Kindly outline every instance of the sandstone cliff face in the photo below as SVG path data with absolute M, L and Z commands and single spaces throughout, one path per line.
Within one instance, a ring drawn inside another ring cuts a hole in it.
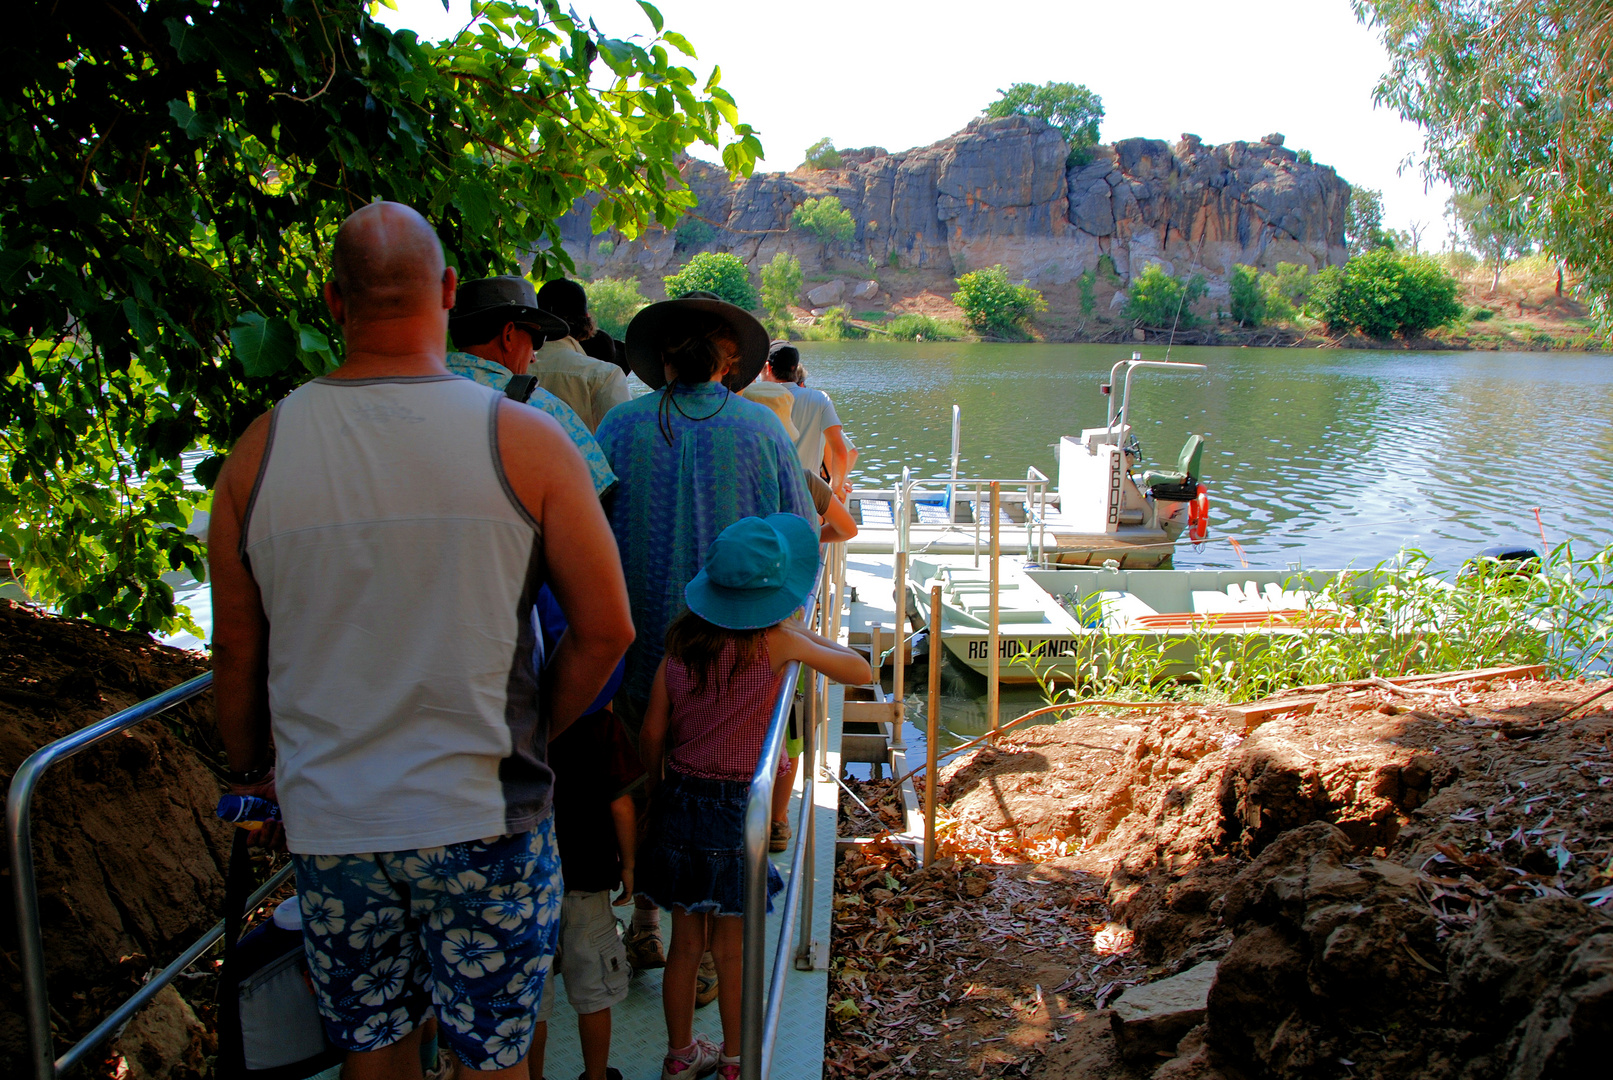
M 1209 147 L 1190 134 L 1174 145 L 1138 137 L 1095 148 L 1089 165 L 1066 168 L 1067 148 L 1059 132 L 1038 119 L 1017 117 L 973 120 L 962 132 L 933 145 L 892 155 L 878 147 L 844 152 L 841 169 L 758 175 L 734 184 L 719 167 L 690 161 L 683 176 L 699 198 L 698 216 L 720 227 L 703 249 L 733 252 L 755 266 L 782 250 L 798 256 L 809 275 L 873 264 L 952 275 L 1001 263 L 1013 277 L 1044 287 L 1068 284 L 1108 254 L 1122 283 L 1153 262 L 1176 274 L 1204 273 L 1213 295 L 1224 294 L 1229 268 L 1239 263 L 1270 269 L 1283 260 L 1317 269 L 1346 260 L 1343 230 L 1349 187 L 1330 167 L 1301 163 L 1279 135 Z M 599 274 L 654 276 L 671 272 L 697 249 L 679 246 L 673 234 L 659 229 L 601 254 L 599 242 L 620 238 L 590 234 L 586 209 L 580 206 L 561 223 L 567 248 L 579 263 L 589 263 Z M 836 195 L 856 221 L 856 237 L 845 244 L 825 244 L 789 224 L 790 215 L 807 197 Z

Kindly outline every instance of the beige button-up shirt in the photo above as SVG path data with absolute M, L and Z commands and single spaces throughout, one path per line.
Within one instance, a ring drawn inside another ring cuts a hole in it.
M 568 337 L 547 341 L 534 355 L 527 373 L 536 377 L 538 385 L 562 400 L 574 410 L 591 433 L 596 432 L 606 413 L 617 405 L 630 400 L 631 394 L 622 370 L 614 364 L 601 361 L 587 355 L 575 339 Z

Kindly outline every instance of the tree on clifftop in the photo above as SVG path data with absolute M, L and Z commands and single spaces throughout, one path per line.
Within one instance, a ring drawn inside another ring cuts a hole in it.
M 1029 83 L 1015 83 L 1007 90 L 999 90 L 1000 98 L 988 105 L 984 112 L 987 117 L 1005 117 L 1015 115 L 1034 116 L 1061 130 L 1069 149 L 1069 164 L 1084 164 L 1089 158 L 1089 149 L 1099 141 L 1099 125 L 1105 114 L 1101 97 L 1082 84 L 1050 82 L 1039 86 Z
M 557 223 L 582 194 L 597 196 L 592 226 L 631 237 L 653 222 L 670 227 L 695 202 L 676 169 L 693 141 L 719 145 L 724 127 L 734 133 L 721 152 L 731 173 L 748 173 L 761 148 L 713 74 L 704 80 L 673 58 L 694 49 L 643 2 L 652 34 L 632 41 L 609 38 L 556 1 L 487 4 L 454 40 L 433 44 L 377 23 L 355 0 L 108 0 L 12 20 L 0 48 L 10 87 L 0 107 L 0 544 L 35 599 L 105 624 L 147 631 L 190 625 L 160 575 L 183 566 L 201 576 L 202 544 L 185 530 L 205 494 L 188 487 L 181 452 L 202 451 L 196 479 L 210 486 L 225 453 L 252 418 L 301 382 L 336 365 L 341 350 L 320 295 L 335 229 L 349 212 L 379 197 L 412 204 L 432 222 L 462 277 L 519 271 L 518 256 L 532 252 L 536 277 L 569 266 Z
M 1544 240 L 1549 250 L 1583 273 L 1605 320 L 1613 318 L 1613 62 L 1613 0 L 1475 0 L 1434 5 L 1423 0 L 1353 0 L 1357 17 L 1380 30 L 1391 64 L 1374 96 L 1424 128 L 1427 172 L 1448 178 L 1460 193 L 1514 197 L 1531 233 Z

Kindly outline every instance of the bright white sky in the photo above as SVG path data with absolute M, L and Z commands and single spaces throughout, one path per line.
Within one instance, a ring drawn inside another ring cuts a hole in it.
M 892 151 L 930 144 L 960 129 L 1012 82 L 1082 82 L 1104 98 L 1103 143 L 1136 135 L 1173 141 L 1187 131 L 1215 144 L 1282 131 L 1289 149 L 1306 149 L 1350 182 L 1384 191 L 1385 226 L 1404 229 L 1410 221 L 1425 221 L 1424 250 L 1445 246 L 1443 211 L 1448 187 L 1426 191 L 1419 169 L 1398 167 L 1422 147 L 1418 129 L 1372 102 L 1372 88 L 1388 62 L 1376 35 L 1355 21 L 1348 0 L 1247 0 L 1231 7 L 1194 0 L 1159 0 L 1123 13 L 1109 0 L 995 0 L 987 5 L 940 0 L 815 0 L 801 5 L 762 0 L 660 0 L 666 27 L 686 36 L 701 56 L 690 65 L 703 76 L 717 63 L 744 120 L 756 129 L 768 154 L 760 169 L 789 171 L 803 160 L 805 148 L 827 134 L 839 148 L 878 145 Z M 432 38 L 447 37 L 469 20 L 469 0 L 452 0 L 446 16 L 440 0 L 397 0 L 398 12 L 381 11 L 382 20 Z M 612 37 L 650 36 L 650 22 L 633 0 L 573 0 L 576 10 Z M 696 145 L 693 154 L 716 161 L 717 150 Z

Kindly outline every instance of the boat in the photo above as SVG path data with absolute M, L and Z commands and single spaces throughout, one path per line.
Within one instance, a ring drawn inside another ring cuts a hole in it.
M 962 414 L 954 405 L 950 475 L 944 478 L 910 480 L 895 488 L 854 490 L 847 503 L 860 531 L 847 545 L 851 553 L 889 553 L 896 550 L 903 522 L 910 551 L 940 555 L 981 554 L 989 532 L 991 485 L 997 483 L 1001 553 L 1034 556 L 1039 563 L 1098 566 L 1111 561 L 1129 570 L 1169 566 L 1174 546 L 1182 536 L 1202 540 L 1207 526 L 1208 498 L 1201 471 L 1204 439 L 1190 433 L 1172 468 L 1141 470 L 1141 447 L 1131 424 L 1130 399 L 1135 375 L 1142 370 L 1203 371 L 1205 365 L 1143 360 L 1138 353 L 1115 364 L 1099 391 L 1107 400 L 1106 424 L 1058 439 L 1057 482 L 1030 466 L 1024 478 L 991 479 L 958 477 Z
M 1241 639 L 1303 634 L 1319 627 L 1348 625 L 1322 600 L 1324 587 L 1337 572 L 1282 570 L 1126 570 L 1117 566 L 1077 570 L 1036 567 L 1004 556 L 998 564 L 998 666 L 1003 683 L 1080 682 L 1100 672 L 1116 647 L 1155 655 L 1159 678 L 1190 672 L 1199 648 L 1209 643 L 1220 649 Z M 937 637 L 956 661 L 984 676 L 990 666 L 990 570 L 962 557 L 922 557 L 911 560 L 906 578 L 914 609 L 932 644 Z M 931 585 L 941 585 L 941 624 L 938 636 L 928 625 Z

